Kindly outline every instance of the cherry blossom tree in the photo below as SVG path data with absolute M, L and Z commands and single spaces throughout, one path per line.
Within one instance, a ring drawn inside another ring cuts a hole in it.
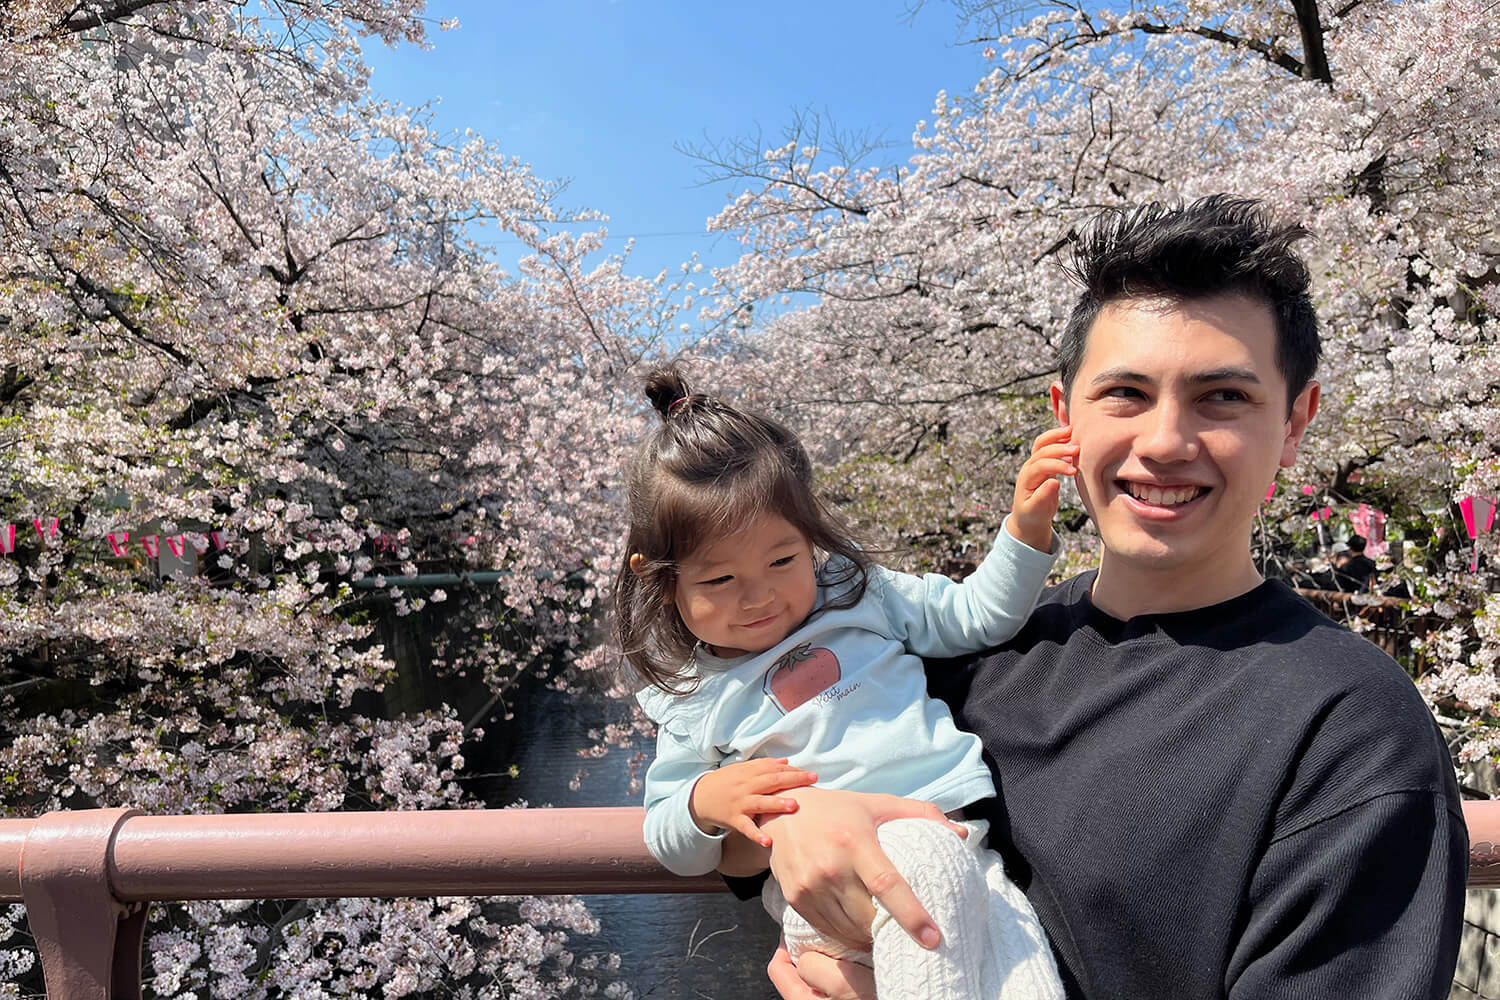
M 0 683 L 8 721 L 0 735 L 0 798 L 9 814 L 124 804 L 161 812 L 471 806 L 455 783 L 467 734 L 452 710 L 378 719 L 378 695 L 394 668 L 369 624 L 380 607 L 441 621 L 437 661 L 505 691 L 515 678 L 584 648 L 596 599 L 617 558 L 613 486 L 639 407 L 626 377 L 673 320 L 664 284 L 627 277 L 620 259 L 602 257 L 595 216 L 560 211 L 555 188 L 478 137 L 439 137 L 422 116 L 371 96 L 360 41 L 423 43 L 423 0 L 271 0 L 256 6 L 221 0 L 29 0 L 0 7 L 0 530 L 0 617 Z M 206 905 L 162 910 L 148 942 L 156 996 L 380 992 L 393 997 L 447 987 L 485 996 L 555 996 L 577 987 L 621 995 L 611 960 L 572 954 L 593 920 L 575 901 L 437 901 Z M 477 572 L 500 582 L 425 590 L 401 583 L 420 574 Z M 519 239 L 527 249 L 512 273 L 499 266 L 485 233 Z M 11 977 L 37 974 L 22 948 L 0 956 Z M 17 944 L 13 913 L 0 948 Z
M 1240 0 L 1095 11 L 1070 1 L 1029 9 L 991 1 L 959 3 L 968 36 L 984 47 L 994 67 L 967 95 L 938 94 L 930 120 L 916 125 L 912 159 L 897 165 L 844 156 L 828 123 L 800 119 L 777 141 L 730 144 L 703 154 L 712 175 L 740 179 L 743 189 L 710 224 L 743 240 L 744 257 L 720 273 L 721 293 L 709 318 L 724 324 L 722 338 L 704 351 L 722 379 L 799 422 L 833 469 L 829 484 L 872 528 L 935 564 L 992 533 L 1024 446 L 1047 421 L 1042 390 L 1053 374 L 1053 347 L 1075 292 L 1061 265 L 1075 230 L 1103 207 L 1227 191 L 1261 197 L 1276 214 L 1304 222 L 1325 336 L 1324 404 L 1302 460 L 1266 511 L 1270 548 L 1288 550 L 1326 500 L 1378 502 L 1425 552 L 1416 609 L 1448 616 L 1453 626 L 1431 640 L 1425 690 L 1439 707 L 1471 711 L 1469 756 L 1496 752 L 1487 724 L 1496 711 L 1494 599 L 1457 550 L 1451 504 L 1457 496 L 1500 494 L 1500 363 L 1495 316 L 1500 304 L 1500 237 L 1491 206 L 1500 192 L 1500 35 L 1490 9 L 1474 0 L 1281 4 Z M 767 303 L 775 317 L 740 337 L 733 320 Z

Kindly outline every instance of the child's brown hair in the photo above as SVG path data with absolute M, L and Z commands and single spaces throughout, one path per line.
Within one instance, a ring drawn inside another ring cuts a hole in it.
M 738 409 L 715 397 L 692 393 L 680 369 L 670 366 L 652 370 L 645 379 L 644 391 L 662 418 L 631 462 L 628 485 L 629 523 L 625 557 L 614 591 L 617 636 L 627 661 L 640 680 L 670 693 L 689 693 L 697 683 L 683 672 L 697 641 L 682 621 L 672 600 L 678 563 L 712 541 L 738 531 L 763 515 L 780 516 L 804 534 L 815 550 L 847 560 L 847 572 L 819 582 L 839 588 L 839 596 L 828 607 L 851 607 L 863 597 L 869 562 L 842 519 L 814 490 L 810 459 L 797 437 L 779 422 Z

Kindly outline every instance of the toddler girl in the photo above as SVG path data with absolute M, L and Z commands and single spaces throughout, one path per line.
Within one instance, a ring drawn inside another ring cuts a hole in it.
M 657 755 L 645 778 L 645 837 L 652 854 L 678 875 L 704 874 L 718 866 L 727 831 L 770 846 L 755 817 L 796 810 L 796 801 L 780 794 L 803 785 L 888 793 L 932 802 L 957 819 L 963 807 L 995 793 L 977 738 L 957 729 L 944 703 L 928 697 L 921 656 L 946 657 L 987 648 L 1010 638 L 1027 618 L 1051 567 L 1059 475 L 1072 474 L 1075 452 L 1065 427 L 1040 435 L 1017 479 L 1013 509 L 983 563 L 963 582 L 897 573 L 873 564 L 814 490 L 809 459 L 797 438 L 781 424 L 690 391 L 679 372 L 668 367 L 650 374 L 645 391 L 663 419 L 637 455 L 630 474 L 628 556 L 615 591 L 619 635 L 629 663 L 644 685 L 636 698 L 658 727 Z M 880 826 L 881 843 L 942 931 L 937 950 L 922 949 L 878 906 L 871 953 L 853 956 L 873 965 L 880 996 L 1025 1000 L 1063 998 L 1049 947 L 1027 899 L 1005 876 L 998 854 L 983 848 L 984 824 L 971 824 L 967 840 L 931 819 L 899 819 Z M 849 957 L 849 950 L 819 934 L 786 904 L 772 878 L 762 898 L 781 927 L 793 960 L 808 949 Z

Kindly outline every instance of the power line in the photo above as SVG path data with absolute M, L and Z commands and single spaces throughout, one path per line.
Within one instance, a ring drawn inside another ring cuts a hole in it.
M 719 238 L 729 235 L 725 233 L 694 231 L 662 231 L 652 232 L 619 234 L 611 233 L 602 238 L 607 241 L 659 238 Z M 522 244 L 526 241 L 513 237 L 504 237 L 490 241 L 499 244 Z

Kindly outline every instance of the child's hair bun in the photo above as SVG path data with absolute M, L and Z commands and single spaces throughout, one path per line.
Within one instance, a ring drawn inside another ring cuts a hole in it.
M 652 370 L 646 377 L 644 385 L 646 394 L 665 421 L 673 415 L 673 409 L 687 400 L 690 395 L 690 390 L 686 381 L 679 369 L 673 365 Z

